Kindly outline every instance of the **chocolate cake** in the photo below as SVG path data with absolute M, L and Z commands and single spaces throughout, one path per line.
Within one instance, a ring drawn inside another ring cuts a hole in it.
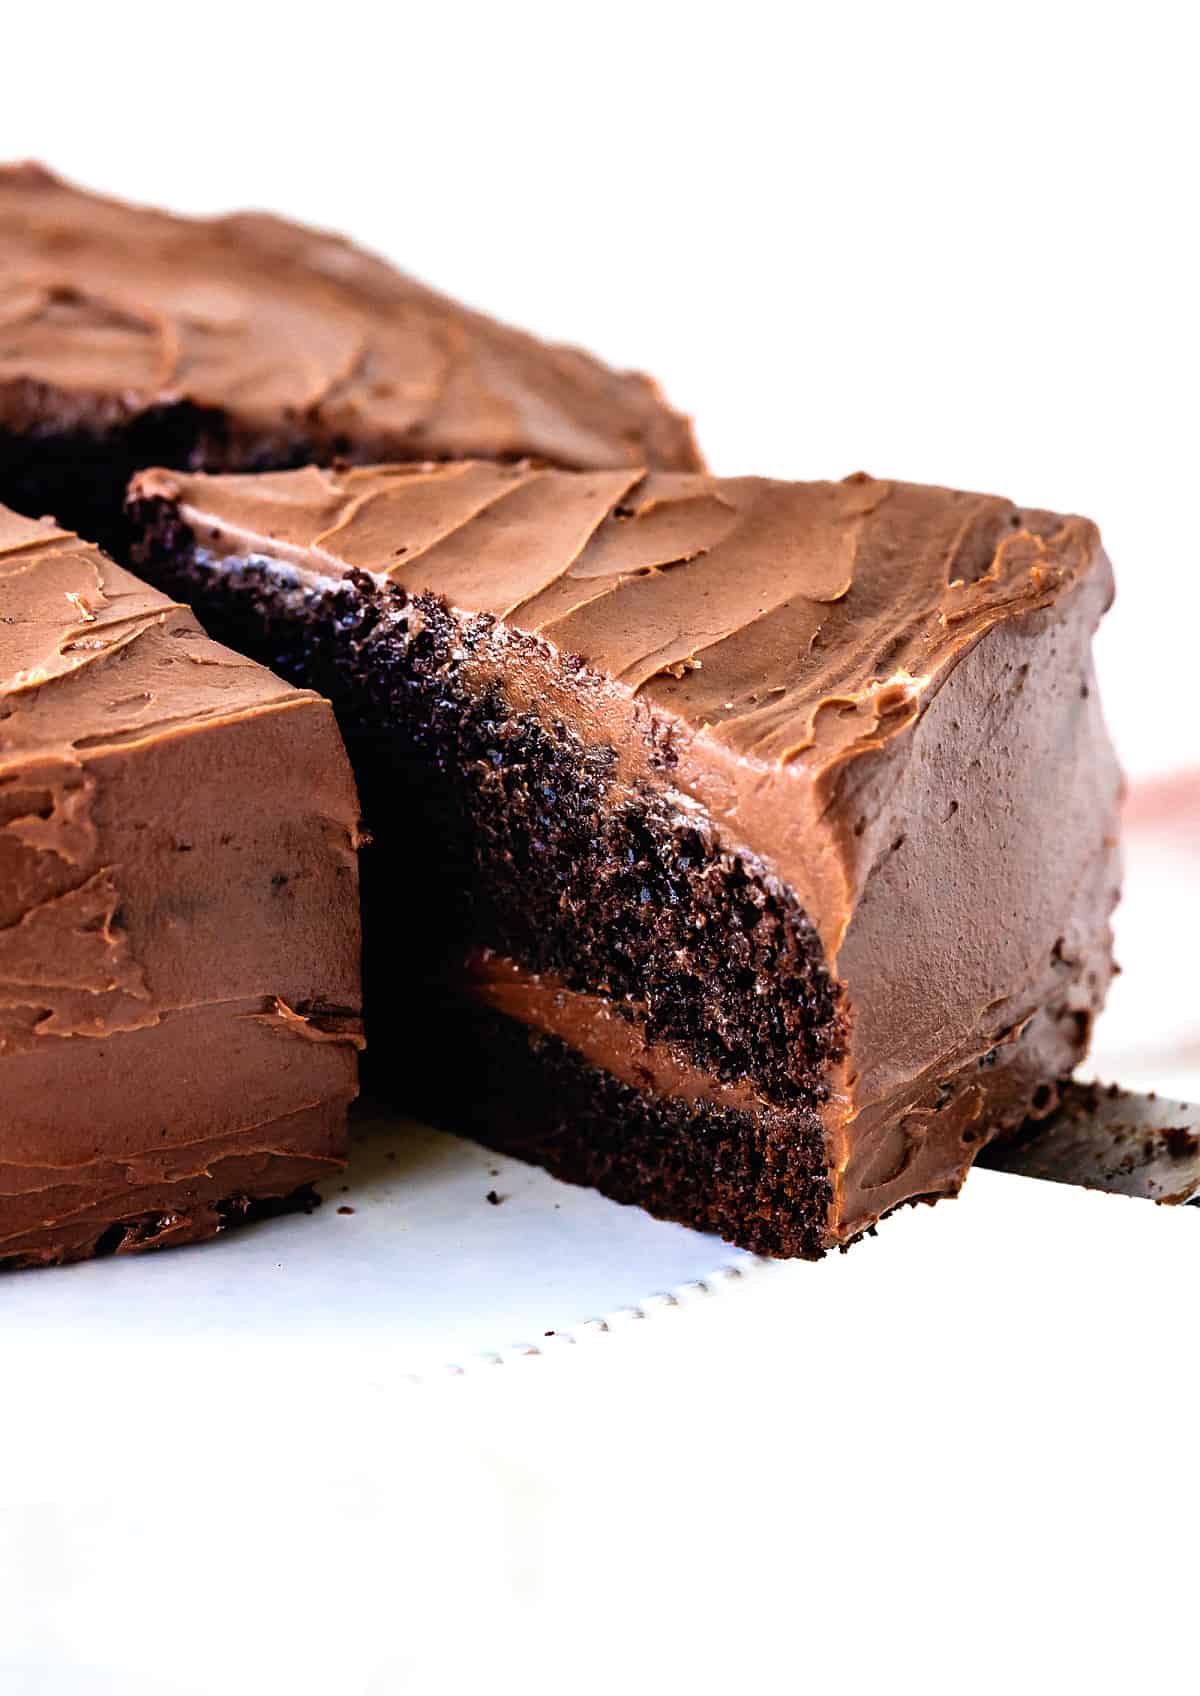
M 26 1266 L 203 1238 L 259 1209 L 273 1208 L 343 1162 L 348 1104 L 355 1094 L 360 1002 L 356 792 L 329 704 L 210 641 L 192 616 L 63 529 L 0 509 L 0 1266 Z
M 218 477 L 151 471 L 134 481 L 130 509 L 140 565 L 234 645 L 333 700 L 354 761 L 373 845 L 364 856 L 368 999 L 377 1086 L 445 1123 L 611 1194 L 773 1255 L 813 1255 L 852 1240 L 899 1203 L 955 1193 L 978 1150 L 999 1131 L 1053 1108 L 1058 1084 L 1080 1060 L 1109 978 L 1119 782 L 1093 682 L 1090 638 L 1111 597 L 1110 571 L 1092 524 L 986 497 L 854 476 L 841 483 L 796 484 L 619 469 L 587 473 L 465 462 Z
M 533 456 L 566 466 L 645 464 L 691 470 L 700 464 L 688 424 L 666 406 L 647 378 L 612 371 L 579 351 L 540 342 L 456 304 L 335 236 L 259 215 L 187 220 L 82 192 L 33 165 L 0 167 L 0 500 L 35 516 L 49 512 L 95 540 L 120 545 L 119 511 L 131 472 L 150 463 L 238 470 L 345 459 Z

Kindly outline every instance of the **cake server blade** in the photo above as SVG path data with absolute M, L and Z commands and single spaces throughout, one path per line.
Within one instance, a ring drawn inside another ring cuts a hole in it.
M 1011 1139 L 989 1145 L 980 1155 L 980 1165 L 1024 1175 L 1175 1205 L 1200 1203 L 1200 1107 L 1108 1086 L 1072 1082 L 1064 1088 L 1060 1106 L 1044 1120 L 1029 1123 Z

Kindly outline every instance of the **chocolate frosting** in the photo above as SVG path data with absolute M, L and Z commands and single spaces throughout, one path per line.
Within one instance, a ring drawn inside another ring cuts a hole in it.
M 87 1253 L 112 1225 L 129 1247 L 208 1234 L 221 1223 L 216 1205 L 233 1195 L 273 1196 L 310 1180 L 342 1159 L 346 1109 L 356 1090 L 359 990 L 355 791 L 328 704 L 208 640 L 192 616 L 68 532 L 0 509 L 0 1262 L 51 1260 Z
M 793 888 L 815 924 L 850 1009 L 851 1049 L 827 1113 L 843 1235 L 862 1227 L 904 1197 L 955 1189 L 1000 1108 L 1018 1117 L 1040 1083 L 1069 1073 L 1080 1056 L 1110 973 L 1108 919 L 1118 884 L 1115 820 L 1120 785 L 1091 673 L 1090 638 L 1113 590 L 1095 525 L 990 497 L 853 476 L 840 483 L 797 484 L 638 471 L 572 472 L 468 463 L 213 478 L 149 472 L 134 482 L 133 497 L 175 500 L 201 551 L 277 562 L 310 583 L 358 569 L 535 634 L 503 677 L 508 692 L 615 746 L 627 782 L 669 783 L 680 807 L 701 811 Z M 587 663 L 571 682 L 554 657 L 566 652 Z
M 650 379 L 613 371 L 576 349 L 548 345 L 456 304 L 339 237 L 256 213 L 206 220 L 180 218 L 84 193 L 34 165 L 0 167 L 0 417 L 27 418 L 29 386 L 54 396 L 58 416 L 111 418 L 182 400 L 222 411 L 247 431 L 273 429 L 289 419 L 318 451 L 342 443 L 360 456 L 535 456 L 567 466 L 648 464 L 693 469 L 700 464 L 688 423 L 667 407 Z
M 475 949 L 463 960 L 461 973 L 449 986 L 452 993 L 467 994 L 471 999 L 544 1034 L 560 1038 L 584 1058 L 634 1088 L 659 1095 L 755 1113 L 770 1105 L 745 1081 L 725 1082 L 682 1060 L 664 1043 L 648 1042 L 640 1012 L 626 1005 L 619 1011 L 610 997 L 573 990 L 553 974 L 532 972 L 515 961 L 487 949 Z

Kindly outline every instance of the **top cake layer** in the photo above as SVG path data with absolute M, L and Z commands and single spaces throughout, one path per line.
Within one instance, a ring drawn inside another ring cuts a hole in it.
M 45 418 L 44 390 L 52 392 L 63 423 L 108 424 L 160 405 L 183 401 L 227 413 L 245 429 L 278 428 L 281 418 L 296 421 L 333 448 L 368 449 L 377 456 L 534 456 L 569 466 L 648 464 L 691 469 L 699 462 L 688 424 L 665 405 L 649 379 L 612 370 L 575 349 L 547 345 L 458 305 L 339 238 L 256 213 L 206 220 L 180 218 L 81 192 L 34 165 L 0 168 L 0 419 L 21 426 Z
M 860 828 L 861 807 L 830 808 L 850 765 L 882 751 L 911 727 L 959 661 L 987 631 L 1053 605 L 1084 576 L 1096 583 L 1097 614 L 1112 590 L 1096 527 L 1085 519 L 1023 509 L 1001 498 L 854 476 L 840 482 L 793 483 L 634 471 L 582 475 L 518 466 L 460 463 L 213 477 L 150 472 L 135 481 L 134 497 L 173 500 L 202 548 L 290 562 L 303 572 L 337 577 L 357 569 L 545 638 L 633 694 L 651 718 L 670 720 L 673 760 L 706 768 L 704 803 L 740 824 L 737 836 L 772 843 L 777 868 L 796 885 L 830 948 L 836 951 L 876 851 L 873 830 Z

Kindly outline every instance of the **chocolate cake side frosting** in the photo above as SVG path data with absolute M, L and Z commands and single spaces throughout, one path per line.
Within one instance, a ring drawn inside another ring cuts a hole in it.
M 365 865 L 372 1016 L 391 1042 L 419 1031 L 431 1107 L 572 1177 L 771 1253 L 813 1253 L 852 1239 L 900 1202 L 955 1192 L 978 1149 L 1002 1128 L 1053 1107 L 1057 1084 L 1079 1061 L 1110 976 L 1109 914 L 1117 893 L 1117 773 L 1093 685 L 1090 639 L 1112 591 L 1095 526 L 989 497 L 868 479 L 802 485 L 632 471 L 577 473 L 465 463 L 253 477 L 142 475 L 131 492 L 142 563 L 240 644 L 333 698 L 356 765 L 375 846 Z M 417 932 L 440 981 L 409 996 L 389 963 L 392 943 Z M 455 1061 L 467 1020 L 475 1059 Z M 428 823 L 418 841 L 407 824 L 417 806 Z
M 0 508 L 0 1266 L 26 1266 L 202 1238 L 260 1209 L 277 1205 L 343 1162 L 347 1107 L 355 1093 L 360 1006 L 356 791 L 328 704 L 209 640 L 192 616 L 70 533 Z
M 137 467 L 153 463 L 229 469 L 295 465 L 334 458 L 533 456 L 567 466 L 648 464 L 691 470 L 700 464 L 688 423 L 669 409 L 647 377 L 614 371 L 576 349 L 548 345 L 457 304 L 334 235 L 257 214 L 190 220 L 88 194 L 31 165 L 0 167 L 0 499 L 35 515 L 49 512 L 102 541 L 113 539 L 125 482 Z

